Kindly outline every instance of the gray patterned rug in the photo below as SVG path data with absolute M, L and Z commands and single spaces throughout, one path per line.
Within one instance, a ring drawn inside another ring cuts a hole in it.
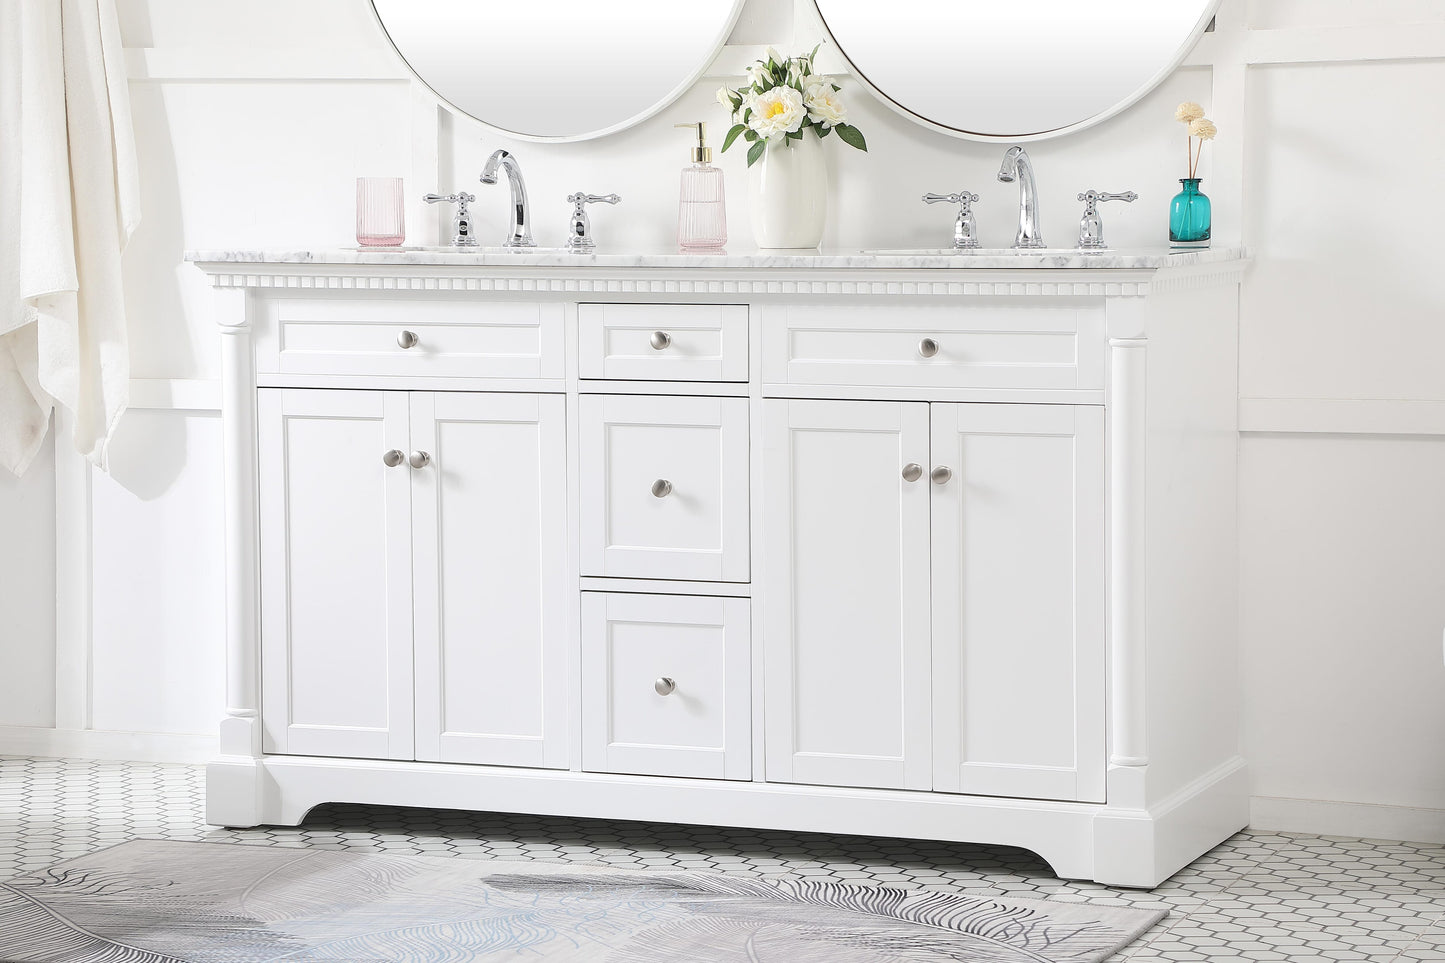
M 385 856 L 311 849 L 135 840 L 0 884 L 0 961 L 7 963 L 238 963 L 266 961 L 545 961 L 549 963 L 1005 963 L 1081 963 L 1103 960 L 1154 924 L 1165 912 L 1012 898 L 980 898 L 930 891 L 824 883 L 800 877 L 755 878 L 706 873 L 647 872 L 532 862 Z

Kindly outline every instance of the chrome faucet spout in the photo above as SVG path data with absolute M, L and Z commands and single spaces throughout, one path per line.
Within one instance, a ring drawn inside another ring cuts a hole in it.
M 498 149 L 489 157 L 480 175 L 480 183 L 492 185 L 497 183 L 499 168 L 506 173 L 511 195 L 510 234 L 503 244 L 507 247 L 535 247 L 535 242 L 531 236 L 528 198 L 520 166 L 514 155 L 504 149 Z
M 1019 146 L 1008 148 L 998 173 L 998 180 L 1005 183 L 1019 182 L 1020 188 L 1020 204 L 1019 225 L 1014 245 L 1017 249 L 1035 249 L 1045 247 L 1039 223 L 1038 196 L 1033 166 L 1026 152 Z

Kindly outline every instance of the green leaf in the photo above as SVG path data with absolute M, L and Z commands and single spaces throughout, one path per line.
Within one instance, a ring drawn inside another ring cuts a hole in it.
M 819 43 L 806 58 L 811 69 L 811 67 L 818 51 L 821 47 L 821 43 Z
M 767 146 L 766 141 L 762 140 L 758 140 L 750 149 L 747 156 L 747 166 L 750 167 L 759 159 L 763 156 Z
M 757 132 L 751 129 L 747 129 L 744 133 L 745 140 L 751 143 L 757 142 L 759 138 Z
M 866 142 L 862 133 L 856 128 L 849 125 L 840 124 L 835 126 L 839 138 L 850 146 L 862 151 L 867 151 Z
M 737 124 L 729 130 L 722 145 L 721 150 L 725 153 L 736 139 L 747 131 L 746 125 L 742 124 Z
M 795 132 L 790 132 L 786 134 L 786 138 L 792 140 L 801 140 L 804 135 L 804 131 L 801 129 Z
M 820 139 L 827 137 L 833 128 L 818 126 L 813 127 L 817 131 L 817 135 Z

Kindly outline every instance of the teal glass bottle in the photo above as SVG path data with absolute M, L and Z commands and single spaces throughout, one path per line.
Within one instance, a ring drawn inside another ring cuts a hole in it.
M 1179 179 L 1183 189 L 1173 198 L 1170 210 L 1170 242 L 1176 246 L 1207 247 L 1210 241 L 1212 216 L 1210 199 L 1199 190 L 1200 178 Z

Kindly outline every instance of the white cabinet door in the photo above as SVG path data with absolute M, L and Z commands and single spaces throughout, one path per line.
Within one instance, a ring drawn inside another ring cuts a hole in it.
M 566 768 L 567 672 L 565 400 L 561 395 L 455 393 L 411 394 L 411 448 L 429 455 L 426 465 L 411 471 L 415 582 L 417 759 L 422 760 Z
M 390 467 L 382 460 L 386 452 L 408 446 L 407 399 L 403 392 L 263 389 L 258 392 L 259 422 L 263 712 L 266 751 L 291 754 L 409 759 L 413 755 L 411 558 L 409 490 L 411 473 L 405 462 Z
M 1102 408 L 1040 405 L 936 404 L 932 406 L 932 466 L 952 471 L 947 482 L 932 484 L 934 789 L 975 794 L 1103 802 L 1105 765 L 1105 682 L 1103 632 L 1103 441 Z
M 580 400 L 580 425 L 582 565 L 585 576 L 744 582 L 749 580 L 749 535 L 748 400 L 743 398 L 608 396 L 583 395 Z
M 927 790 L 931 785 L 929 662 L 929 482 L 926 474 L 911 482 L 902 473 L 909 463 L 928 466 L 928 405 L 923 403 L 769 400 L 764 402 L 764 598 L 766 737 L 766 777 L 772 781 Z
M 747 780 L 751 775 L 749 603 L 747 599 L 583 592 L 583 763 L 587 771 Z

